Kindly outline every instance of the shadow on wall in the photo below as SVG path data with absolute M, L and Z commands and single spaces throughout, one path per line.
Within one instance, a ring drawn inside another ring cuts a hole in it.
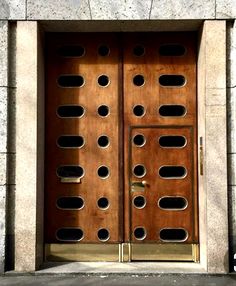
M 6 245 L 5 254 L 6 252 L 5 261 L 5 271 L 9 271 L 14 269 L 15 251 L 15 186 L 15 164 L 16 146 L 15 142 L 16 138 L 16 109 L 15 105 L 16 99 L 16 74 L 15 70 L 16 62 L 16 23 L 10 23 L 9 28 L 9 40 L 8 71 L 9 69 L 8 77 L 8 81 L 9 85 L 8 90 L 8 105 L 7 109 L 8 113 L 8 117 L 7 121 L 8 123 L 7 132 L 8 136 L 7 141 L 7 186 L 6 209 Z M 6 6 L 8 4 L 2 4 Z

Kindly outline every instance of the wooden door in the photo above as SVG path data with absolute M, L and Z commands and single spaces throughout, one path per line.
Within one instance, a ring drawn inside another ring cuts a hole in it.
M 105 242 L 120 242 L 122 238 L 122 219 L 120 198 L 123 194 L 119 191 L 121 187 L 120 182 L 120 163 L 119 154 L 120 144 L 119 140 L 121 96 L 119 82 L 121 77 L 120 68 L 120 60 L 118 42 L 115 34 L 80 34 L 76 33 L 62 34 L 49 33 L 47 39 L 47 62 L 46 111 L 46 151 L 45 176 L 46 182 L 45 203 L 46 207 L 45 214 L 45 239 L 47 243 L 60 242 L 100 243 Z
M 49 33 L 46 39 L 46 100 L 45 211 L 45 244 L 56 244 L 97 245 L 103 246 L 127 244 L 132 245 L 129 260 L 135 260 L 135 248 L 149 245 L 194 244 L 198 243 L 197 155 L 196 70 L 196 35 L 192 33 Z M 124 247 L 120 247 L 119 252 L 123 251 Z M 158 256 L 151 259 L 159 260 Z
M 125 163 L 125 240 L 137 243 L 159 243 L 182 242 L 194 243 L 198 241 L 197 192 L 197 165 L 196 92 L 196 39 L 193 33 L 160 33 L 142 34 L 126 34 L 124 44 L 124 95 Z

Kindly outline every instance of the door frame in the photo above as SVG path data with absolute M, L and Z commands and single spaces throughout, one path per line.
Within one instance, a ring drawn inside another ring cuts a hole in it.
M 144 273 L 176 272 L 195 273 L 223 273 L 228 272 L 228 216 L 227 197 L 226 116 L 226 21 L 211 21 L 207 20 L 202 23 L 194 22 L 186 29 L 199 30 L 198 69 L 198 135 L 199 145 L 198 156 L 200 162 L 198 166 L 200 175 L 198 180 L 199 190 L 199 221 L 200 263 L 189 263 L 175 262 L 166 264 L 161 262 L 146 264 L 132 262 L 132 267 L 123 264 L 115 266 L 115 270 L 108 263 L 106 268 L 103 264 L 97 263 L 95 267 L 97 272 Z M 43 229 L 44 159 L 44 104 L 44 33 L 53 29 L 59 32 L 65 29 L 63 21 L 58 24 L 53 23 L 44 25 L 34 21 L 18 21 L 17 25 L 16 44 L 17 48 L 16 53 L 17 62 L 16 67 L 17 88 L 16 95 L 16 189 L 15 216 L 15 271 L 36 271 L 43 262 Z M 157 20 L 150 29 L 143 20 L 143 26 L 147 31 L 152 30 L 161 31 L 170 30 L 170 26 L 162 20 L 162 26 Z M 76 22 L 72 25 L 68 25 L 68 29 L 76 29 L 80 31 L 89 30 L 89 23 L 83 28 L 83 21 L 81 26 Z M 180 31 L 187 28 L 176 20 L 173 29 Z M 127 21 L 124 31 L 130 31 L 135 29 L 132 21 Z M 92 272 L 89 262 L 86 267 L 77 268 L 77 272 Z M 111 29 L 123 30 L 118 21 L 116 25 L 111 25 Z M 90 29 L 97 31 L 96 21 L 92 21 Z M 105 32 L 109 25 L 105 23 L 103 27 Z

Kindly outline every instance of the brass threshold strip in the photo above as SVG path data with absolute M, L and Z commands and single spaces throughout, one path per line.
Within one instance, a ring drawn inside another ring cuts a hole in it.
M 69 261 L 92 262 L 120 262 L 143 261 L 179 261 L 199 262 L 199 244 L 177 244 L 172 243 L 164 244 L 137 244 L 133 243 L 111 244 L 71 244 L 45 244 L 45 261 Z

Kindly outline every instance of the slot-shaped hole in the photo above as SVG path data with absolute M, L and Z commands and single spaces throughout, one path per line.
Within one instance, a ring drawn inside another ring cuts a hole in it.
M 107 87 L 109 85 L 110 81 L 108 76 L 106 75 L 100 75 L 98 78 L 98 82 L 99 86 L 103 87 Z
M 108 136 L 104 135 L 103 135 L 99 137 L 97 141 L 99 147 L 104 148 L 108 147 L 110 143 L 109 138 Z
M 134 136 L 133 139 L 133 144 L 138 147 L 143 147 L 145 145 L 146 141 L 146 139 L 144 135 L 142 134 L 138 134 Z
M 183 197 L 163 197 L 158 201 L 158 205 L 161 209 L 168 210 L 182 210 L 186 209 L 187 205 L 188 204 L 186 199 Z
M 184 229 L 180 228 L 165 228 L 160 231 L 160 239 L 163 241 L 171 242 L 169 241 L 178 242 L 182 242 L 186 240 L 188 236 L 188 232 Z
M 59 197 L 61 198 L 57 199 L 57 207 L 61 209 L 70 210 L 79 210 L 83 208 L 84 206 L 84 202 L 83 198 L 79 197 Z
M 144 116 L 146 111 L 145 110 L 144 106 L 140 105 L 137 105 L 133 107 L 133 114 L 138 117 L 140 117 Z
M 110 234 L 108 230 L 104 228 L 103 228 L 99 230 L 97 234 L 99 240 L 103 242 L 108 241 L 110 237 Z
M 136 74 L 133 78 L 133 84 L 139 87 L 143 86 L 145 82 L 144 76 L 139 74 L 137 76 Z
M 185 167 L 181 166 L 163 166 L 159 169 L 159 173 L 160 177 L 161 177 L 165 179 L 174 179 L 172 178 L 180 179 L 185 178 L 187 174 L 187 171 Z
M 144 227 L 137 227 L 136 229 L 135 227 L 134 233 L 134 237 L 138 240 L 143 240 L 145 239 L 147 234 L 146 235 L 146 231 Z
M 109 208 L 109 201 L 106 197 L 102 197 L 98 199 L 97 204 L 100 209 L 105 210 Z
M 159 77 L 159 81 L 160 85 L 164 86 L 173 87 L 181 87 L 185 85 L 186 81 L 185 77 L 182 75 L 162 75 Z
M 57 113 L 59 117 L 66 118 L 75 117 L 79 117 L 79 118 L 83 116 L 85 112 L 84 107 L 83 107 L 79 105 L 62 105 L 64 106 L 59 106 L 57 110 Z
M 99 55 L 105 57 L 103 56 L 108 56 L 110 52 L 110 48 L 106 45 L 101 45 L 100 47 L 99 45 L 98 52 Z
M 164 117 L 176 117 L 185 116 L 186 114 L 186 108 L 184 106 L 180 105 L 162 105 L 159 109 L 159 114 Z
M 144 196 L 135 196 L 133 199 L 133 204 L 136 208 L 141 209 L 145 207 L 146 205 L 146 200 Z
M 108 116 L 109 114 L 109 107 L 106 105 L 102 105 L 98 107 L 98 112 L 99 116 L 104 117 Z
M 182 148 L 187 145 L 186 144 L 187 142 L 186 137 L 182 136 L 172 135 L 164 135 L 159 138 L 159 145 L 164 148 Z
M 146 169 L 144 165 L 140 164 L 136 165 L 133 169 L 133 173 L 136 177 L 141 178 L 145 176 L 146 174 Z
M 162 56 L 182 56 L 186 53 L 186 49 L 183 45 L 177 44 L 164 44 L 160 46 L 159 50 L 159 54 Z
M 64 136 L 60 136 L 57 141 L 58 146 L 62 148 L 80 148 L 84 146 L 84 142 L 85 142 L 83 137 L 78 135 L 62 135 Z
M 62 166 L 58 167 L 57 171 L 57 175 L 62 178 L 80 178 L 84 176 L 84 169 L 80 166 L 76 166 L 68 165 L 66 166 Z
M 58 83 L 60 87 L 65 87 L 69 88 L 70 87 L 74 87 L 78 88 L 83 86 L 85 82 L 83 77 L 80 75 L 60 75 L 58 79 Z
M 109 172 L 109 168 L 106 166 L 100 166 L 97 171 L 98 176 L 102 179 L 104 179 L 108 178 L 110 173 Z
M 79 241 L 83 239 L 84 235 L 83 230 L 79 228 L 71 228 L 67 227 L 69 228 L 61 228 L 57 230 L 56 235 L 57 239 L 61 241 Z
M 85 55 L 85 48 L 83 46 L 75 45 L 73 46 L 63 46 L 58 49 L 58 54 L 63 57 L 81 57 Z
M 133 49 L 133 54 L 138 57 L 143 56 L 145 53 L 145 48 L 141 45 L 136 45 Z

